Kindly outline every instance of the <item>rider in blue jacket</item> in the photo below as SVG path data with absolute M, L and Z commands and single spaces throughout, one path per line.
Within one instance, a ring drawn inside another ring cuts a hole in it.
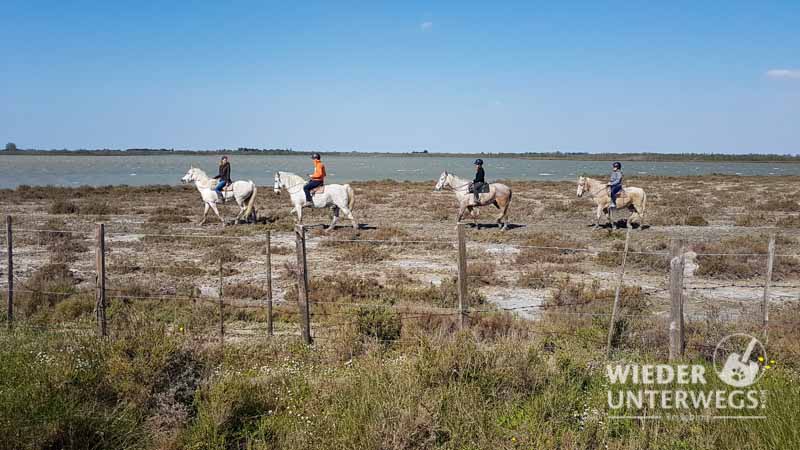
M 621 162 L 614 162 L 612 165 L 612 171 L 609 184 L 610 190 L 611 203 L 610 206 L 611 210 L 616 208 L 616 198 L 619 193 L 622 189 L 623 177 L 621 170 Z

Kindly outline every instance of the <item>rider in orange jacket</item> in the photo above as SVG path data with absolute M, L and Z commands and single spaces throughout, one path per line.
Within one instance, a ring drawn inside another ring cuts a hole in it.
M 325 167 L 321 160 L 320 154 L 315 152 L 311 156 L 314 163 L 314 173 L 310 176 L 310 180 L 303 188 L 306 198 L 306 202 L 303 206 L 313 206 L 311 191 L 312 190 L 324 184 L 324 179 L 326 175 Z

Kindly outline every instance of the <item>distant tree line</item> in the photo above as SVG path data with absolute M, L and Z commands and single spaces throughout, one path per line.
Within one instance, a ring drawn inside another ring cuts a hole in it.
M 625 153 L 609 152 L 603 153 L 569 152 L 554 151 L 550 152 L 525 152 L 521 153 L 495 152 L 434 153 L 427 150 L 402 153 L 364 152 L 324 152 L 328 156 L 343 155 L 373 156 L 378 155 L 400 157 L 404 156 L 425 157 L 461 157 L 472 156 L 538 159 L 606 161 L 620 160 L 625 161 L 677 162 L 682 161 L 711 162 L 731 161 L 740 162 L 789 162 L 800 163 L 800 154 L 754 154 L 690 153 L 651 153 L 645 152 Z M 5 152 L 21 154 L 26 153 L 46 154 L 97 155 L 141 155 L 164 154 L 237 154 L 282 155 L 305 155 L 311 150 L 297 151 L 290 149 L 268 149 L 241 147 L 234 149 L 215 149 L 199 150 L 164 148 L 131 148 L 119 150 L 115 149 L 53 149 L 49 150 L 37 149 L 19 149 L 13 142 L 5 145 Z

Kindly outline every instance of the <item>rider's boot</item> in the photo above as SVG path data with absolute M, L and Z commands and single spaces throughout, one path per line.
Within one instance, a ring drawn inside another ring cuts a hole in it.
M 313 201 L 306 200 L 304 204 L 303 203 L 303 207 L 313 207 Z

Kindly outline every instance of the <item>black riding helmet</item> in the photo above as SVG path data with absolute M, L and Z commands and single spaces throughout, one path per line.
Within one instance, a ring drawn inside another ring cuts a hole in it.
M 482 159 L 477 159 L 474 161 L 474 165 L 480 165 L 482 166 L 484 162 L 483 161 Z
M 612 165 L 613 168 L 617 168 L 621 170 L 621 166 L 622 167 L 620 162 L 614 162 Z
M 318 160 L 322 159 L 321 158 L 320 154 L 315 152 L 311 154 L 311 159 Z

